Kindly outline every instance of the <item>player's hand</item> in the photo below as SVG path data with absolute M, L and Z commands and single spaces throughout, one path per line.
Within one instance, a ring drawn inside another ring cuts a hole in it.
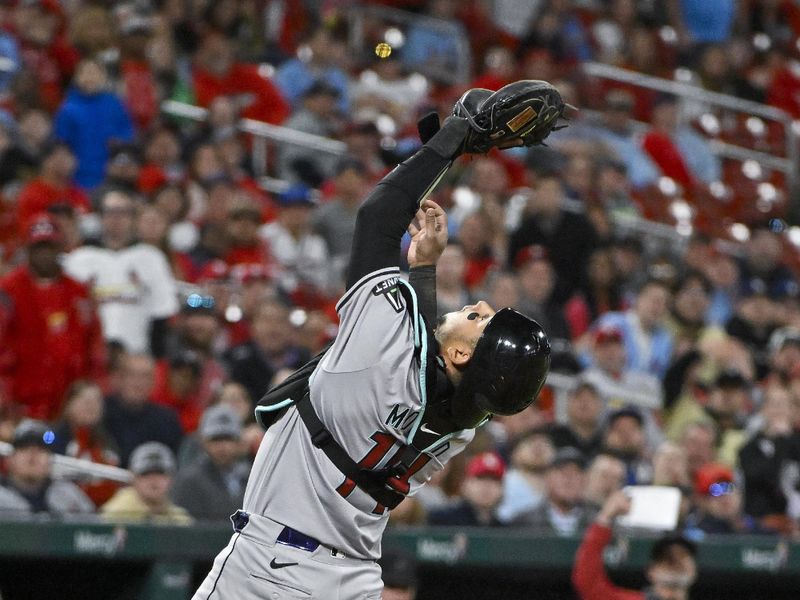
M 407 257 L 410 268 L 431 265 L 435 265 L 447 244 L 448 237 L 447 218 L 445 211 L 436 203 L 426 198 L 408 228 L 411 239 Z
M 631 499 L 624 491 L 620 490 L 611 495 L 606 501 L 597 516 L 596 521 L 603 526 L 610 527 L 616 517 L 628 513 L 631 508 Z

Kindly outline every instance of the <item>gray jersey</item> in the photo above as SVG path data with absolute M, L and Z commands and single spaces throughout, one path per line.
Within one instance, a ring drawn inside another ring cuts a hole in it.
M 318 365 L 310 380 L 310 397 L 315 410 L 334 438 L 352 458 L 367 468 L 376 469 L 390 462 L 419 426 L 424 390 L 420 380 L 420 366 L 415 356 L 415 343 L 424 343 L 424 332 L 415 330 L 414 321 L 399 291 L 399 271 L 396 267 L 382 269 L 366 275 L 348 290 L 337 306 L 341 325 L 336 340 Z M 388 518 L 388 511 L 350 481 L 332 464 L 323 451 L 313 446 L 306 428 L 295 408 L 290 408 L 267 432 L 256 457 L 245 494 L 243 509 L 250 513 L 263 515 L 306 534 L 353 557 L 374 559 L 380 557 L 380 540 Z M 475 434 L 473 429 L 441 439 L 413 464 L 406 479 L 410 496 L 452 457 L 462 451 Z

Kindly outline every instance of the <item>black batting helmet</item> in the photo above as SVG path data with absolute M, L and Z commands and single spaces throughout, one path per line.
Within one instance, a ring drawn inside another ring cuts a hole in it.
M 550 346 L 546 333 L 537 322 L 510 308 L 504 308 L 496 313 L 485 328 L 477 343 L 468 365 L 463 372 L 450 407 L 453 422 L 464 429 L 474 427 L 490 414 L 513 415 L 523 410 L 534 402 L 544 384 L 550 365 Z

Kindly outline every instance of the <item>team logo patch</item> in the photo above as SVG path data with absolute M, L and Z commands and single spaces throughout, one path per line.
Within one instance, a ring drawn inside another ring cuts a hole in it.
M 507 125 L 512 132 L 517 132 L 522 127 L 536 117 L 538 113 L 532 106 L 528 106 L 521 112 L 509 121 L 508 120 Z
M 398 288 L 398 279 L 395 277 L 379 282 L 373 289 L 371 293 L 375 296 L 382 295 L 392 307 L 396 313 L 401 313 L 404 309 L 401 294 Z

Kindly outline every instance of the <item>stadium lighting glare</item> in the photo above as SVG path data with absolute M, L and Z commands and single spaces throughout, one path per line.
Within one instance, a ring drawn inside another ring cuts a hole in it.
M 760 198 L 766 201 L 771 203 L 776 201 L 778 197 L 778 192 L 776 187 L 772 183 L 766 182 L 761 182 L 757 188 L 757 192 Z
M 769 36 L 761 32 L 754 35 L 752 41 L 754 47 L 758 50 L 763 52 L 769 50 L 772 44 Z
M 744 242 L 750 239 L 750 232 L 748 227 L 741 223 L 734 223 L 730 228 L 730 232 L 733 238 L 740 242 Z
M 670 207 L 671 212 L 677 221 L 689 221 L 692 216 L 692 207 L 683 199 L 678 199 L 673 201 Z
M 800 227 L 796 226 L 793 226 L 787 229 L 787 236 L 790 242 L 797 247 L 800 248 Z
M 384 40 L 391 46 L 395 49 L 399 49 L 405 42 L 405 37 L 402 31 L 397 28 L 393 27 L 388 29 L 387 29 L 384 35 Z
M 756 136 L 763 136 L 766 131 L 766 126 L 763 120 L 757 117 L 750 116 L 746 121 L 746 127 L 748 131 L 752 134 Z
M 713 114 L 709 113 L 705 113 L 700 117 L 699 122 L 701 126 L 706 132 L 711 135 L 718 135 L 721 129 L 719 119 Z
M 677 43 L 678 39 L 677 33 L 673 27 L 667 25 L 660 28 L 659 35 L 663 42 L 671 45 Z
M 759 179 L 763 176 L 763 170 L 761 166 L 757 161 L 750 159 L 747 160 L 742 163 L 742 171 L 744 175 L 750 179 L 754 180 Z
M 678 190 L 677 184 L 671 177 L 661 176 L 658 181 L 658 187 L 661 192 L 665 195 L 671 196 L 676 194 Z
M 709 185 L 709 189 L 712 196 L 718 199 L 724 199 L 729 196 L 729 191 L 727 187 L 723 182 L 718 180 L 713 182 Z
M 681 67 L 676 69 L 674 75 L 674 80 L 686 83 L 690 83 L 693 79 L 693 75 L 690 69 Z

